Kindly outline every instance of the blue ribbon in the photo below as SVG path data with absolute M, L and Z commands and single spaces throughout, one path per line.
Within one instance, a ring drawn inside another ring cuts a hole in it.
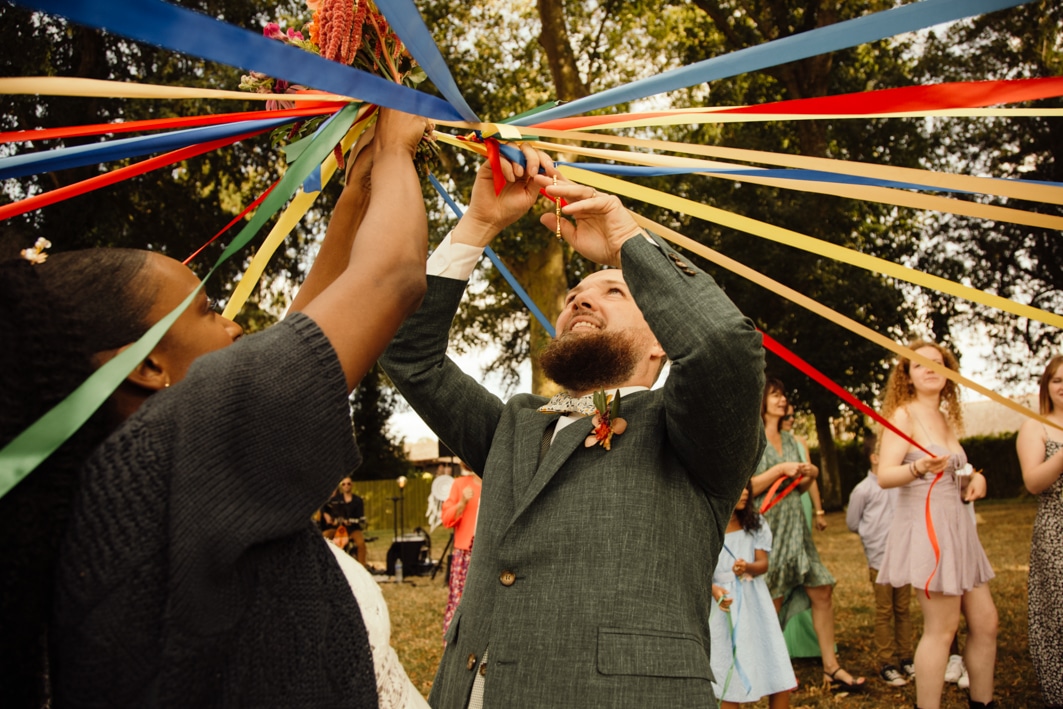
M 479 118 L 467 103 L 453 79 L 448 67 L 421 16 L 411 0 L 377 0 L 377 7 L 385 17 L 393 31 L 401 38 L 407 50 L 425 72 L 439 91 L 466 120 L 472 122 L 479 122 Z
M 78 167 L 173 150 L 245 133 L 266 130 L 305 119 L 305 117 L 285 118 L 238 122 L 214 126 L 177 130 L 161 134 L 113 140 L 99 143 L 18 155 L 0 160 L 0 179 L 7 179 L 53 171 Z
M 537 114 L 512 121 L 516 125 L 532 125 L 559 118 L 567 117 L 688 87 L 705 82 L 722 79 L 868 43 L 939 24 L 1025 4 L 1032 0 L 924 0 L 830 25 L 719 56 L 582 98 Z
M 485 253 L 529 310 L 551 338 L 555 336 L 555 331 L 552 325 L 493 250 L 489 246 L 485 248 Z M 430 181 L 440 195 L 459 219 L 463 216 L 463 212 L 434 175 L 429 174 Z
M 636 177 L 650 177 L 688 174 L 711 173 L 741 176 L 776 178 L 799 181 L 811 181 L 912 190 L 931 191 L 966 194 L 974 194 L 968 191 L 857 176 L 822 171 L 802 169 L 755 169 L 743 168 L 725 169 L 701 167 L 695 168 L 618 165 L 595 163 L 560 162 L 555 165 L 568 165 L 592 172 L 603 174 Z
M 718 612 L 724 613 L 727 620 L 731 652 L 731 663 L 720 693 L 721 700 L 725 696 L 735 672 L 738 676 L 747 695 L 752 691 L 752 685 L 737 656 L 737 643 L 736 632 L 739 620 L 738 615 L 742 603 L 741 582 L 736 578 L 732 603 L 728 610 L 724 611 L 721 606 L 722 598 L 717 603 Z M 731 552 L 727 550 L 733 556 Z
M 323 58 L 317 55 L 195 12 L 156 0 L 11 0 L 16 4 L 65 17 L 75 22 L 190 55 L 244 69 L 255 70 L 280 79 L 425 117 L 443 120 L 464 120 L 464 116 L 443 99 L 395 83 L 374 75 Z

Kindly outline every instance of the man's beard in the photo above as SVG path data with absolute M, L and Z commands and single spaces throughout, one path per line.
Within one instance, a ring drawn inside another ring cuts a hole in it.
M 623 384 L 635 370 L 640 358 L 636 339 L 631 333 L 624 331 L 598 331 L 575 335 L 566 335 L 552 341 L 540 351 L 539 359 L 543 372 L 570 393 L 580 393 Z

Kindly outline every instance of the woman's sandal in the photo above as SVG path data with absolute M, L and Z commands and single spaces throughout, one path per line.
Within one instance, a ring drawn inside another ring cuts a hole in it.
M 833 691 L 840 690 L 852 693 L 859 693 L 865 691 L 866 687 L 866 679 L 862 677 L 853 679 L 850 683 L 837 677 L 838 673 L 844 669 L 840 666 L 830 673 L 824 671 L 824 678 L 823 682 L 824 688 Z

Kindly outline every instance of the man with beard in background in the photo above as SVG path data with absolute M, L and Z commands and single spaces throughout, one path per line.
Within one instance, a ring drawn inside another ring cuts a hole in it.
M 407 320 L 380 362 L 405 398 L 450 449 L 483 477 L 475 555 L 470 564 L 464 595 L 446 636 L 446 648 L 429 700 L 433 707 L 714 707 L 709 656 L 710 579 L 721 549 L 724 527 L 765 446 L 760 413 L 764 360 L 760 336 L 709 276 L 639 227 L 617 198 L 559 179 L 547 155 L 524 146 L 525 167 L 503 163 L 507 186 L 496 197 L 487 165 L 479 171 L 468 211 L 428 261 L 429 289 L 421 309 Z M 541 189 L 568 202 L 559 225 L 553 209 L 540 220 L 586 258 L 612 268 L 590 274 L 570 291 L 556 324 L 557 338 L 539 355 L 544 372 L 566 391 L 553 399 L 522 393 L 504 403 L 446 357 L 449 327 L 483 247 L 533 206 Z M 662 388 L 650 390 L 667 359 L 672 363 Z M 619 412 L 602 401 L 620 396 Z

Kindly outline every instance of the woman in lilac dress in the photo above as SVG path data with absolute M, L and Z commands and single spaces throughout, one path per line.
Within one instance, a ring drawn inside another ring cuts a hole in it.
M 895 513 L 878 582 L 898 587 L 910 583 L 916 588 L 924 619 L 924 630 L 915 654 L 917 708 L 936 709 L 940 706 L 949 647 L 959 623 L 961 606 L 967 620 L 968 636 L 963 657 L 970 676 L 970 707 L 992 706 L 998 615 L 987 583 L 994 575 L 978 538 L 975 524 L 963 504 L 985 496 L 986 480 L 979 472 L 971 473 L 957 435 L 963 425 L 956 384 L 925 363 L 902 357 L 889 375 L 882 414 L 919 447 L 890 430 L 882 430 L 878 483 L 884 488 L 899 487 Z M 917 355 L 956 372 L 958 363 L 951 352 L 932 342 L 916 341 L 909 346 Z M 933 452 L 930 457 L 918 447 Z

